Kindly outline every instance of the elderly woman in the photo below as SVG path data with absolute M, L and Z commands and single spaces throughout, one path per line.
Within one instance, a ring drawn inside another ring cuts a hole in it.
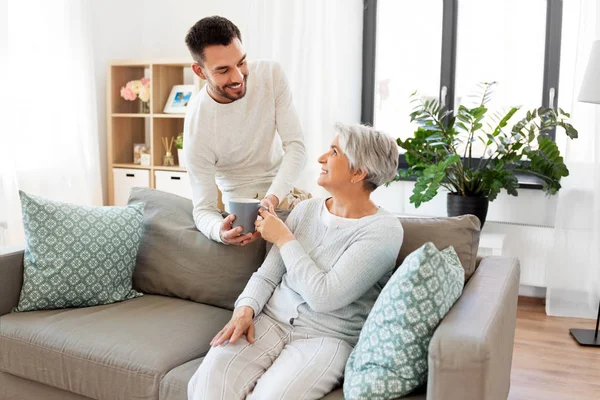
M 360 331 L 377 297 L 392 273 L 403 238 L 403 230 L 397 218 L 375 205 L 369 195 L 379 186 L 392 179 L 397 170 L 398 152 L 394 139 L 371 128 L 359 125 L 349 126 L 337 125 L 337 134 L 329 150 L 317 160 L 323 166 L 317 183 L 332 195 L 328 198 L 303 201 L 295 207 L 284 224 L 273 211 L 261 211 L 262 219 L 256 222 L 257 229 L 264 239 L 274 244 L 261 267 L 255 272 L 237 301 L 231 321 L 212 339 L 211 349 L 188 385 L 188 400 L 277 399 L 319 399 L 339 385 L 343 377 L 346 362 L 359 336 Z

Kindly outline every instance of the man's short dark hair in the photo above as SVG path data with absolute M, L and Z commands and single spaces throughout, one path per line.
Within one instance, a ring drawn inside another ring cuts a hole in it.
M 227 19 L 219 16 L 212 16 L 201 19 L 192 26 L 185 37 L 186 44 L 194 60 L 202 66 L 204 61 L 204 50 L 207 46 L 218 45 L 227 46 L 237 37 L 241 42 L 241 34 L 237 26 Z

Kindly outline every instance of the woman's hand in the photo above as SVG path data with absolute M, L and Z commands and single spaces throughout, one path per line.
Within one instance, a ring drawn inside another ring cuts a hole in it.
M 253 319 L 254 310 L 248 306 L 241 306 L 243 307 L 236 308 L 230 321 L 225 326 L 212 340 L 209 344 L 213 347 L 219 346 L 228 340 L 232 344 L 236 342 L 242 335 L 246 335 L 248 342 L 252 344 L 254 343 L 254 333 L 255 329 Z
M 256 229 L 266 241 L 273 243 L 280 248 L 287 243 L 295 239 L 292 233 L 282 220 L 278 218 L 273 207 L 271 206 L 268 211 L 262 208 L 259 211 L 260 219 L 255 222 Z

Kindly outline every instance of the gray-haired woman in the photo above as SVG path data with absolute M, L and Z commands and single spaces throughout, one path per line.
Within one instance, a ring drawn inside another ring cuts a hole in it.
M 211 349 L 188 385 L 188 400 L 273 399 L 319 399 L 340 384 L 347 359 L 359 336 L 360 331 L 379 293 L 391 275 L 403 238 L 403 230 L 397 218 L 375 205 L 370 199 L 371 192 L 394 176 L 397 170 L 398 150 L 394 139 L 369 127 L 336 125 L 337 135 L 328 151 L 317 159 L 323 168 L 317 182 L 333 197 L 305 201 L 296 206 L 284 224 L 273 211 L 261 211 L 262 220 L 255 223 L 263 238 L 275 245 L 237 300 L 231 321 L 212 339 Z

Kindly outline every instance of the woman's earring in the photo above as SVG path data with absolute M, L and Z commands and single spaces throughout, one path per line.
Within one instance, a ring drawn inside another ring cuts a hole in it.
M 354 180 L 352 178 L 351 183 L 354 183 Z

